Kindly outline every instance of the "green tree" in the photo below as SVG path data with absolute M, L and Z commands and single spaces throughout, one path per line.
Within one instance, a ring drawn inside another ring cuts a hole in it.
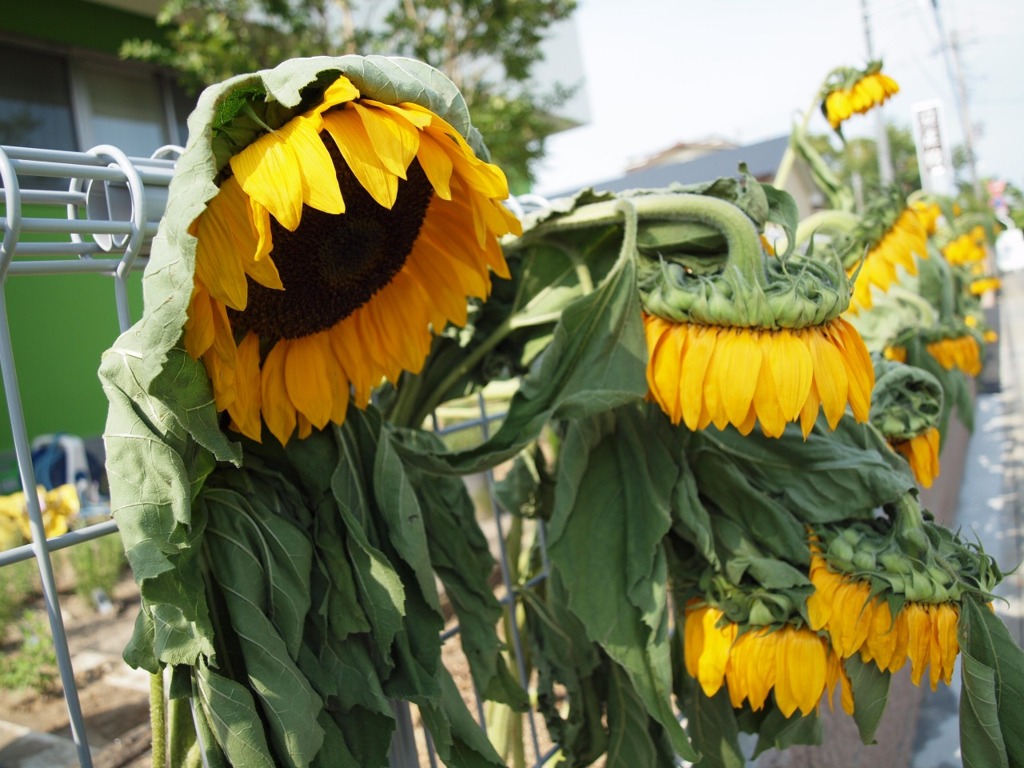
M 577 0 L 395 0 L 386 4 L 341 0 L 166 0 L 157 20 L 164 30 L 163 40 L 127 40 L 122 47 L 122 56 L 156 63 L 178 71 L 183 85 L 192 92 L 236 74 L 265 68 L 290 57 L 354 53 L 404 55 L 429 63 L 450 77 L 464 94 L 475 122 L 485 137 L 493 159 L 507 172 L 513 191 L 526 191 L 533 177 L 533 165 L 543 156 L 545 139 L 556 127 L 550 112 L 572 94 L 571 84 L 560 85 L 547 92 L 538 92 L 530 81 L 532 65 L 541 58 L 540 45 L 552 24 L 571 16 Z
M 812 146 L 846 185 L 853 186 L 854 175 L 859 177 L 864 196 L 868 196 L 880 187 L 881 181 L 878 162 L 877 141 L 872 138 L 852 138 L 843 143 L 838 142 L 832 135 L 812 135 L 807 138 Z M 921 188 L 921 182 L 913 137 L 910 129 L 888 123 L 886 127 L 894 176 L 894 182 L 905 196 Z

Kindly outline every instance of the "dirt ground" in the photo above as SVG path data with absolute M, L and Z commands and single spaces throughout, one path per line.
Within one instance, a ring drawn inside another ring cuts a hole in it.
M 138 590 L 130 574 L 124 575 L 110 596 L 112 609 L 103 613 L 69 589 L 61 591 L 60 599 L 87 735 L 95 768 L 147 768 L 151 765 L 149 713 L 149 675 L 143 671 L 129 668 L 120 656 L 132 633 L 138 606 Z M 58 677 L 44 694 L 31 689 L 0 690 L 0 768 L 37 768 L 41 766 L 79 766 L 74 749 L 67 708 Z M 442 645 L 442 656 L 474 717 L 478 711 L 467 663 L 457 633 Z M 534 714 L 532 727 L 526 715 L 522 722 L 526 754 L 530 759 L 535 753 L 532 734 L 535 729 L 542 754 L 551 747 L 541 716 Z M 420 765 L 429 765 L 425 735 L 414 707 L 411 715 Z M 19 649 L 20 635 L 9 627 L 0 644 L 0 652 L 10 653 Z M 43 748 L 52 747 L 53 751 L 41 753 L 37 734 L 41 734 Z M 29 730 L 33 738 L 25 738 Z
M 131 576 L 126 574 L 117 584 L 110 595 L 110 609 L 102 612 L 70 590 L 61 591 L 60 601 L 87 735 L 96 768 L 139 768 L 150 765 L 148 753 L 149 710 L 148 673 L 127 667 L 120 655 L 131 635 L 138 607 L 138 590 Z M 32 756 L 33 739 L 24 738 L 25 730 L 54 737 L 43 742 L 58 745 L 60 740 L 72 738 L 67 707 L 58 677 L 45 693 L 30 689 L 0 690 L 0 719 L 5 726 L 0 732 L 0 768 L 15 768 L 24 765 L 42 765 L 39 755 Z M 4 653 L 15 651 L 20 642 L 17 631 L 7 630 L 2 648 Z M 54 751 L 54 755 L 66 754 L 68 749 Z M 140 744 L 139 731 L 146 732 Z M 146 758 L 136 760 L 144 751 Z

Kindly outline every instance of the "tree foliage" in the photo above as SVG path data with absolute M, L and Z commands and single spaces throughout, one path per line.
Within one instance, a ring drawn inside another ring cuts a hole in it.
M 844 143 L 838 145 L 830 135 L 815 135 L 807 137 L 813 148 L 819 152 L 829 166 L 840 178 L 844 184 L 856 188 L 853 182 L 854 176 L 859 177 L 863 198 L 868 199 L 873 191 L 881 188 L 881 182 L 878 161 L 877 141 L 873 138 L 850 138 Z M 905 196 L 922 187 L 912 132 L 908 128 L 888 123 L 886 127 L 895 182 Z
M 531 66 L 541 58 L 540 46 L 551 25 L 572 15 L 577 0 L 403 0 L 363 2 L 344 0 L 167 0 L 156 20 L 164 30 L 163 40 L 128 39 L 121 48 L 122 56 L 156 63 L 176 70 L 185 88 L 193 92 L 237 74 L 273 66 L 289 57 L 375 53 L 413 57 L 440 69 L 460 88 L 496 162 L 507 172 L 513 191 L 525 191 L 531 181 L 533 164 L 543 156 L 545 138 L 555 129 L 551 111 L 571 95 L 574 84 L 560 84 L 548 92 L 538 92 L 531 81 Z

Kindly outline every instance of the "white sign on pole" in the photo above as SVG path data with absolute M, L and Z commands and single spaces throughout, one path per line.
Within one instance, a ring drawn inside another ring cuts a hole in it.
M 912 108 L 913 120 L 913 132 L 923 191 L 928 193 L 939 194 L 952 194 L 954 190 L 954 179 L 949 154 L 949 149 L 945 142 L 942 106 L 942 102 L 938 99 L 914 104 Z

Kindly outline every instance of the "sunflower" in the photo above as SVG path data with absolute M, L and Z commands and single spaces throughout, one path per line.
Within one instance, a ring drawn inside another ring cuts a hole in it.
M 980 347 L 976 338 L 970 334 L 965 334 L 961 336 L 941 339 L 926 345 L 926 350 L 944 369 L 949 370 L 956 368 L 971 376 L 976 376 L 981 373 L 982 365 Z
M 892 78 L 881 72 L 881 62 L 873 62 L 863 72 L 845 68 L 835 70 L 827 79 L 821 108 L 834 131 L 855 113 L 862 114 L 883 103 L 899 91 L 899 86 Z
M 1000 289 L 1001 285 L 1001 280 L 996 277 L 989 276 L 973 280 L 969 285 L 969 292 L 975 296 L 979 296 L 989 291 L 996 291 Z
M 986 256 L 985 241 L 985 234 L 983 228 L 975 227 L 970 232 L 960 235 L 949 242 L 941 251 L 943 255 L 950 264 L 955 265 L 973 264 L 984 260 Z
M 497 167 L 480 160 L 455 128 L 425 107 L 409 102 L 387 103 L 363 96 L 350 80 L 341 75 L 327 87 L 319 103 L 260 136 L 231 157 L 217 194 L 190 228 L 197 239 L 195 277 L 183 342 L 189 355 L 203 361 L 212 382 L 217 410 L 229 413 L 232 428 L 258 442 L 263 424 L 284 445 L 297 430 L 300 438 L 331 423 L 342 424 L 351 397 L 357 407 L 366 407 L 372 389 L 384 379 L 395 382 L 402 371 L 418 372 L 430 347 L 432 331 L 467 322 L 467 296 L 483 298 L 490 292 L 490 269 L 503 278 L 509 276 L 497 237 L 522 231 L 518 220 L 500 204 L 509 194 L 505 177 Z
M 907 460 L 919 484 L 925 488 L 931 487 L 935 478 L 939 476 L 940 472 L 939 456 L 940 434 L 938 429 L 933 427 L 921 434 L 906 440 L 896 441 L 891 442 L 892 447 Z
M 799 421 L 805 438 L 822 410 L 833 430 L 849 404 L 857 421 L 867 421 L 875 372 L 861 335 L 841 315 L 849 306 L 851 283 L 837 253 L 831 251 L 826 258 L 793 251 L 777 254 L 766 248 L 763 234 L 748 212 L 738 204 L 702 194 L 681 194 L 663 198 L 637 198 L 661 216 L 640 229 L 645 246 L 637 265 L 648 356 L 646 372 L 649 399 L 657 403 L 674 424 L 684 423 L 691 430 L 732 425 L 747 435 L 758 422 L 765 436 L 780 437 L 788 423 Z M 709 255 L 707 242 L 689 247 L 676 224 L 692 221 L 721 235 L 725 250 Z M 756 180 L 746 179 L 751 197 L 759 190 Z
M 649 353 L 647 376 L 650 394 L 675 425 L 683 421 L 690 430 L 702 430 L 712 423 L 720 430 L 730 423 L 746 436 L 758 421 L 765 436 L 781 437 L 787 423 L 799 420 L 804 437 L 808 436 L 821 408 L 833 430 L 849 404 L 857 421 L 867 421 L 874 376 L 869 354 L 858 332 L 840 316 L 822 325 L 796 329 L 764 329 L 711 326 L 669 321 L 651 313 L 643 315 Z
M 833 692 L 837 684 L 841 684 L 843 709 L 852 715 L 854 708 L 851 686 L 838 656 L 825 638 L 805 626 L 798 628 L 788 624 L 779 628 L 753 627 L 742 633 L 737 624 L 723 619 L 723 612 L 713 606 L 692 604 L 686 610 L 684 633 L 684 661 L 688 674 L 697 679 L 705 695 L 712 697 L 726 684 L 732 706 L 739 709 L 746 700 L 754 711 L 762 710 L 770 693 L 774 691 L 775 703 L 787 719 L 799 710 L 804 716 L 816 711 L 824 694 Z
M 927 235 L 932 235 L 937 231 L 938 220 L 942 215 L 941 210 L 938 204 L 932 201 L 919 199 L 912 202 L 910 206 L 919 217 Z
M 878 237 L 873 238 L 866 243 L 868 250 L 862 262 L 858 261 L 850 270 L 851 275 L 856 275 L 850 310 L 855 313 L 873 306 L 870 286 L 875 285 L 884 292 L 894 283 L 898 281 L 898 267 L 903 267 L 911 276 L 918 272 L 915 256 L 927 259 L 927 230 L 918 213 L 911 207 L 905 207 L 891 222 Z
M 864 662 L 873 662 L 881 671 L 898 672 L 910 660 L 912 683 L 920 685 L 925 669 L 929 668 L 929 682 L 934 691 L 940 679 L 949 685 L 959 647 L 957 637 L 958 607 L 952 602 L 932 603 L 905 601 L 894 616 L 888 601 L 873 594 L 871 585 L 867 581 L 841 574 L 831 569 L 821 554 L 812 553 L 810 578 L 815 590 L 807 600 L 807 611 L 811 629 L 828 631 L 835 652 L 844 659 L 858 653 Z

